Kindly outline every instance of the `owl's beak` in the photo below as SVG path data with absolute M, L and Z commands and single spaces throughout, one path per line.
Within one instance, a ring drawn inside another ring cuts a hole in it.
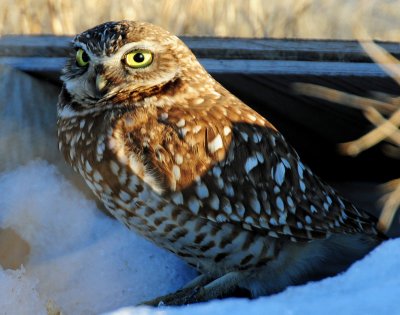
M 98 74 L 96 76 L 96 80 L 95 85 L 96 83 L 96 88 L 97 92 L 102 93 L 108 82 L 107 81 L 102 75 Z

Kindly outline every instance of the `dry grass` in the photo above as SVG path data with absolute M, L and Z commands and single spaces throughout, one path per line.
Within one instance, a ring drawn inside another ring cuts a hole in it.
M 148 21 L 162 26 L 177 34 L 253 37 L 322 38 L 350 39 L 354 37 L 351 30 L 355 20 L 367 26 L 370 34 L 376 39 L 400 41 L 400 0 L 251 0 L 207 0 L 203 1 L 193 0 L 122 0 L 118 1 L 96 0 L 87 1 L 69 0 L 0 0 L 0 34 L 75 34 L 102 22 L 113 20 L 127 19 Z M 362 15 L 354 13 L 362 11 Z
M 294 85 L 295 90 L 305 95 L 322 98 L 340 104 L 362 110 L 365 116 L 375 128 L 360 138 L 340 145 L 341 151 L 345 154 L 354 156 L 386 140 L 385 153 L 400 160 L 400 98 L 382 94 L 374 95 L 378 99 L 360 97 L 332 89 L 310 84 L 298 83 Z M 358 24 L 356 24 L 355 37 L 361 39 L 360 44 L 373 61 L 377 64 L 385 71 L 400 85 L 400 61 L 395 58 L 373 42 L 369 34 Z M 387 233 L 392 223 L 396 213 L 400 207 L 400 179 L 395 179 L 382 186 L 384 193 L 382 198 L 383 208 L 379 219 L 378 226 L 379 230 Z

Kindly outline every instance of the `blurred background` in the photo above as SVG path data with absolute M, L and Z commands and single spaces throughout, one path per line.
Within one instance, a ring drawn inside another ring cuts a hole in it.
M 400 0 L 250 0 L 246 1 L 238 0 L 124 0 L 116 1 L 98 0 L 94 1 L 60 0 L 0 0 L 0 34 L 75 34 L 105 21 L 126 19 L 147 21 L 161 26 L 178 35 L 200 35 L 250 37 L 335 39 L 353 39 L 352 29 L 355 22 L 364 24 L 374 39 L 400 41 Z

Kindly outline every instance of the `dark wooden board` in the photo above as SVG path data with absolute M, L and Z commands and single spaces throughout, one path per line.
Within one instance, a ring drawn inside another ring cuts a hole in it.
M 380 67 L 373 63 L 359 63 L 341 62 L 303 61 L 259 60 L 233 59 L 224 60 L 224 59 L 199 58 L 200 63 L 212 74 L 223 73 L 260 74 L 271 75 L 299 75 L 322 76 L 343 76 L 374 77 L 383 77 L 388 76 Z M 5 64 L 26 72 L 37 73 L 44 72 L 58 74 L 65 63 L 65 57 L 10 57 L 0 57 L 0 64 Z
M 357 41 L 281 39 L 251 38 L 227 38 L 205 37 L 188 37 L 182 36 L 181 38 L 192 50 L 198 58 L 226 59 L 282 60 L 325 61 L 360 62 L 370 62 L 370 60 L 360 46 Z M 26 56 L 33 57 L 64 57 L 69 47 L 72 37 L 64 36 L 41 35 L 33 36 L 17 36 L 5 36 L 0 38 L 0 56 L 5 56 L 22 57 Z M 393 42 L 376 42 L 395 56 L 400 57 L 400 44 Z
M 377 65 L 373 64 L 357 41 L 315 40 L 261 39 L 194 37 L 181 37 L 184 41 L 193 51 L 208 71 L 213 74 L 235 73 L 265 75 L 292 75 L 346 77 L 385 77 L 386 75 Z M 65 57 L 69 50 L 72 37 L 62 36 L 40 35 L 42 36 L 5 36 L 0 38 L 0 64 L 9 65 L 17 69 L 37 75 L 57 82 L 60 71 L 65 62 Z M 390 42 L 381 42 L 380 45 L 395 56 L 400 57 L 400 44 Z

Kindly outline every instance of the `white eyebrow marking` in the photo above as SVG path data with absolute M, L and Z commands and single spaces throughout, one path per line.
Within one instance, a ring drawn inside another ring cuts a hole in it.
M 102 63 L 103 65 L 110 66 L 115 65 L 120 63 L 126 53 L 133 50 L 148 50 L 152 52 L 157 51 L 162 53 L 163 50 L 162 47 L 155 42 L 149 41 L 134 42 L 128 43 L 119 48 L 117 51 L 110 56 L 104 55 L 99 56 L 91 51 L 86 44 L 82 42 L 77 41 L 73 43 L 75 48 L 82 48 L 89 55 L 90 59 L 93 63 Z

